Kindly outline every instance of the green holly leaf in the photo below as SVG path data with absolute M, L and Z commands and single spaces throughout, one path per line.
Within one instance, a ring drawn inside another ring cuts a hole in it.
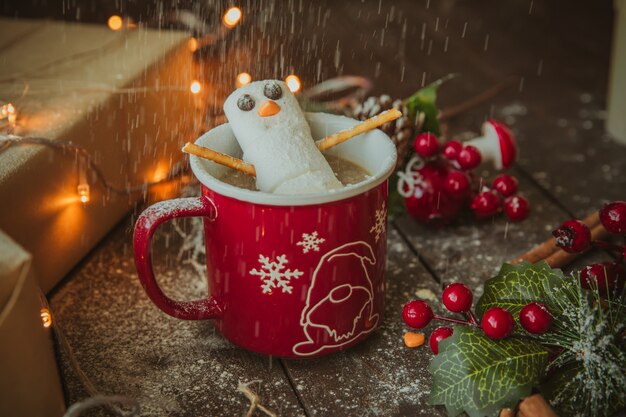
M 517 319 L 520 311 L 525 305 L 533 301 L 546 302 L 550 291 L 557 288 L 563 283 L 564 275 L 560 269 L 553 269 L 544 261 L 534 264 L 524 261 L 517 265 L 503 264 L 497 276 L 486 281 L 483 294 L 477 303 L 476 312 L 481 318 L 485 311 L 492 307 L 498 306 L 506 309 Z
M 437 93 L 438 88 L 445 82 L 455 77 L 457 74 L 449 74 L 420 89 L 404 101 L 408 109 L 411 120 L 414 120 L 418 112 L 424 113 L 425 117 L 424 125 L 422 127 L 422 131 L 431 132 L 436 135 L 440 135 L 440 130 L 438 118 L 439 110 L 436 105 Z
M 453 335 L 439 343 L 439 353 L 431 362 L 429 369 L 433 376 L 433 384 L 429 402 L 434 405 L 444 405 L 451 417 L 456 416 L 464 411 L 471 417 L 496 416 L 501 408 L 508 407 L 513 408 L 518 401 L 530 394 L 533 386 L 537 385 L 544 374 L 547 363 L 548 353 L 539 343 L 515 337 L 499 340 L 490 339 L 479 329 L 472 326 L 455 326 Z

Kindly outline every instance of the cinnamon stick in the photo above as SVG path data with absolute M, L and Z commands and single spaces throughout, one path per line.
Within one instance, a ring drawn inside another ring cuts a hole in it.
M 513 410 L 509 408 L 505 408 L 500 410 L 499 417 L 515 417 L 515 414 Z
M 521 401 L 518 407 L 518 417 L 559 417 L 554 411 L 549 404 L 541 394 L 535 394 L 528 397 Z
M 535 263 L 542 260 L 546 260 L 556 254 L 554 261 L 558 261 L 559 263 L 568 262 L 560 265 L 563 266 L 572 261 L 579 255 L 571 253 L 572 257 L 565 257 L 566 252 L 559 248 L 556 244 L 556 239 L 552 237 L 511 262 L 513 264 L 517 264 L 524 260 L 534 264 Z M 597 240 L 600 237 L 604 237 L 607 235 L 602 235 L 599 230 L 596 233 L 598 237 L 593 236 L 593 231 L 600 223 L 598 212 L 594 212 L 582 220 L 592 231 L 592 236 L 593 240 Z
M 545 259 L 549 266 L 553 268 L 560 268 L 572 262 L 583 253 L 569 253 L 559 248 L 558 250 L 557 250 Z M 591 240 L 601 240 L 607 237 L 609 233 L 600 223 L 591 229 Z

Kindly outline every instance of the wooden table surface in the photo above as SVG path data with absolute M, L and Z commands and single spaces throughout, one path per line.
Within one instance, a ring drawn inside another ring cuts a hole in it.
M 532 205 L 532 215 L 523 223 L 508 223 L 502 216 L 479 224 L 465 218 L 444 229 L 426 229 L 404 214 L 388 224 L 387 308 L 385 322 L 367 341 L 345 352 L 317 359 L 285 360 L 248 353 L 224 340 L 209 322 L 185 322 L 170 318 L 153 306 L 141 288 L 134 269 L 131 240 L 134 215 L 123 222 L 75 269 L 51 295 L 57 323 L 62 327 L 85 373 L 106 393 L 126 394 L 139 400 L 145 416 L 233 416 L 245 414 L 249 402 L 237 389 L 238 382 L 256 381 L 250 387 L 260 395 L 263 404 L 283 416 L 445 415 L 444 409 L 426 404 L 431 380 L 427 367 L 432 355 L 426 346 L 410 350 L 403 345 L 402 305 L 419 294 L 439 297 L 441 286 L 452 281 L 465 281 L 481 293 L 481 284 L 498 270 L 500 265 L 549 237 L 550 231 L 569 216 L 584 216 L 611 199 L 626 199 L 626 148 L 617 145 L 603 132 L 612 22 L 611 2 L 487 1 L 359 1 L 279 2 L 269 15 L 267 27 L 243 29 L 231 46 L 244 64 L 253 62 L 257 53 L 244 46 L 254 32 L 266 34 L 267 59 L 253 67 L 255 78 L 276 76 L 276 71 L 297 71 L 307 84 L 339 74 L 357 74 L 373 78 L 376 92 L 403 98 L 424 84 L 452 72 L 462 75 L 441 89 L 440 107 L 452 105 L 511 75 L 517 84 L 481 107 L 475 108 L 452 121 L 448 132 L 478 131 L 485 117 L 500 118 L 513 128 L 523 153 L 513 172 Z M 198 271 L 179 254 L 181 239 L 171 225 L 161 229 L 154 244 L 156 272 L 168 295 L 184 298 L 202 295 L 207 288 Z M 207 79 L 217 85 L 231 79 L 238 69 L 225 54 L 205 59 Z M 78 401 L 87 395 L 69 364 L 67 354 L 59 353 L 69 403 Z M 605 257 L 600 253 L 591 253 L 576 265 Z M 192 224 L 181 225 L 192 231 Z

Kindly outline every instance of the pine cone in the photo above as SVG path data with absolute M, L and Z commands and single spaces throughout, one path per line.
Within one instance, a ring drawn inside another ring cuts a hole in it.
M 380 129 L 390 136 L 397 148 L 398 154 L 397 167 L 403 163 L 410 142 L 423 123 L 423 115 L 417 115 L 415 124 L 410 118 L 408 108 L 403 104 L 402 100 L 393 100 L 389 95 L 382 95 L 378 97 L 372 95 L 363 101 L 352 106 L 351 113 L 351 117 L 361 120 L 371 118 L 384 111 L 393 108 L 400 110 L 403 115 L 394 121 L 382 125 Z

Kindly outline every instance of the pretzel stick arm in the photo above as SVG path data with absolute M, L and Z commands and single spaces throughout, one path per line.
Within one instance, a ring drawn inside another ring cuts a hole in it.
M 396 109 L 390 109 L 360 123 L 349 129 L 338 132 L 316 142 L 316 145 L 321 152 L 329 148 L 337 145 L 353 137 L 379 127 L 402 116 L 402 113 Z M 237 170 L 251 176 L 256 176 L 256 171 L 254 165 L 245 162 L 240 159 L 188 142 L 182 149 L 183 152 L 207 159 L 220 164 Z
M 319 150 L 323 151 L 329 148 L 337 145 L 353 137 L 379 127 L 386 123 L 397 119 L 403 115 L 398 109 L 390 109 L 379 114 L 360 123 L 349 129 L 335 133 L 327 137 L 317 141 L 316 144 Z
M 183 152 L 207 159 L 217 163 L 237 170 L 251 176 L 256 176 L 256 171 L 254 165 L 247 163 L 242 160 L 220 152 L 188 142 L 183 146 L 182 150 Z

